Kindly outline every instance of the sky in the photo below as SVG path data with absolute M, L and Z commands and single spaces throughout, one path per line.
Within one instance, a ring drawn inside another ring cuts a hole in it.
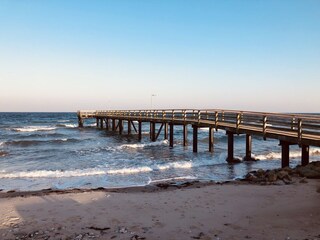
M 266 1 L 254 0 L 226 0 L 222 1 L 202 0 L 64 0 L 0 0 L 0 111 L 40 111 L 44 112 L 57 111 L 76 111 L 80 109 L 98 109 L 199 108 L 286 112 L 320 112 L 320 0 L 270 0 Z

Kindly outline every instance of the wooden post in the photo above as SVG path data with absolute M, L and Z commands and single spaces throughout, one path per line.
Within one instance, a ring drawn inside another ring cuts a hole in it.
M 187 126 L 185 123 L 183 126 L 183 146 L 187 146 L 187 142 L 188 132 Z
M 121 135 L 123 131 L 123 120 L 119 119 L 118 121 L 119 127 L 119 134 Z
M 246 134 L 246 154 L 244 158 L 242 159 L 245 161 L 249 161 L 254 160 L 251 155 L 252 155 L 252 138 L 250 134 Z
M 214 139 L 214 129 L 213 127 L 209 127 L 209 152 L 213 152 L 214 150 L 214 145 L 213 147 Z
M 112 131 L 116 131 L 116 120 L 114 119 L 112 119 Z
M 150 124 L 149 131 L 149 137 L 151 141 L 152 138 L 152 124 L 150 121 L 149 126 Z
M 169 145 L 170 143 L 170 147 L 173 147 L 174 143 L 173 145 L 174 138 L 173 140 L 174 130 L 174 124 L 172 123 L 170 123 L 170 138 L 169 143 L 170 141 Z
M 306 166 L 309 162 L 309 146 L 305 145 L 302 145 L 301 147 L 302 153 L 301 160 L 301 164 L 302 166 Z
M 100 118 L 100 128 L 103 129 L 103 118 Z
M 151 122 L 150 126 L 151 136 L 151 141 L 154 142 L 156 141 L 156 123 L 155 122 Z
M 109 120 L 110 119 L 106 118 L 106 130 L 109 131 Z
M 164 133 L 164 139 L 167 140 L 168 138 L 168 123 L 163 123 L 165 124 Z
M 138 136 L 139 142 L 142 138 L 142 122 L 140 121 L 138 121 Z
M 229 162 L 233 162 L 234 160 L 234 133 L 229 131 L 226 132 L 226 133 L 228 136 L 228 153 L 226 161 Z
M 81 128 L 83 128 L 83 120 L 79 115 L 78 117 L 78 126 Z
M 130 120 L 126 121 L 128 122 L 128 135 L 131 134 L 131 121 Z
M 194 125 L 192 125 L 193 129 L 193 152 L 197 152 L 198 150 L 198 126 Z
M 280 141 L 280 145 L 282 146 L 282 158 L 281 160 L 282 168 L 290 166 L 289 165 L 289 146 L 290 144 L 288 142 L 284 141 Z
M 96 125 L 98 129 L 99 126 L 99 118 L 96 118 Z

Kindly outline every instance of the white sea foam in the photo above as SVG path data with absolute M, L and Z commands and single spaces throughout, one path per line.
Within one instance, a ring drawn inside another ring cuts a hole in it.
M 175 169 L 189 169 L 193 167 L 193 164 L 190 162 L 174 162 L 172 163 L 168 163 L 163 165 L 159 165 L 156 167 L 160 170 L 165 170 L 174 168 Z
M 153 169 L 149 167 L 140 167 L 136 168 L 126 168 L 122 169 L 112 170 L 107 171 L 108 174 L 131 174 L 145 172 L 149 172 L 153 171 Z
M 171 178 L 160 179 L 154 180 L 150 179 L 149 178 L 148 185 L 152 183 L 165 182 L 173 181 L 178 180 L 193 180 L 197 179 L 197 177 L 191 176 L 183 176 L 179 177 L 175 177 Z
M 65 122 L 70 122 L 70 120 L 58 120 L 58 122 L 64 123 Z
M 118 149 L 122 149 L 131 148 L 135 149 L 149 147 L 165 145 L 168 145 L 168 140 L 162 140 L 164 141 L 150 142 L 152 143 L 138 144 L 125 144 L 118 147 Z
M 4 145 L 4 142 L 0 142 L 0 146 Z
M 281 153 L 279 152 L 271 152 L 267 154 L 258 155 L 254 155 L 255 158 L 262 160 L 266 160 L 281 159 Z M 289 155 L 290 155 L 291 158 L 296 158 L 301 157 L 301 151 L 297 150 L 295 151 L 290 151 Z M 316 156 L 320 155 L 320 148 L 312 148 L 309 153 L 311 157 L 312 156 Z
M 65 124 L 65 127 L 70 128 L 76 128 L 78 126 L 75 124 Z
M 55 127 L 45 126 L 25 126 L 27 127 L 19 128 L 13 128 L 12 130 L 19 132 L 27 132 L 44 131 L 51 131 L 56 129 Z
M 0 172 L 0 179 L 7 178 L 47 178 L 80 177 L 88 176 L 103 175 L 109 175 L 107 174 L 115 175 L 119 174 L 124 175 L 134 174 L 144 172 L 149 172 L 153 171 L 153 169 L 149 167 L 139 167 L 137 168 L 133 168 L 111 169 L 100 169 L 96 168 L 77 170 L 69 170 L 65 171 L 59 170 L 52 171 L 48 170 L 24 171 L 18 172 Z

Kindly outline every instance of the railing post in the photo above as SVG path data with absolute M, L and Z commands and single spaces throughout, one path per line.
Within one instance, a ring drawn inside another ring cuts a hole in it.
M 299 118 L 298 121 L 298 130 L 297 128 L 298 134 L 297 133 L 298 138 L 298 144 L 300 145 L 301 144 L 302 136 L 302 119 Z
M 239 133 L 239 128 L 241 121 L 241 114 L 239 113 L 237 113 L 236 126 L 236 131 L 238 135 Z
M 267 116 L 264 115 L 263 118 L 263 136 L 264 140 L 266 140 L 266 136 L 267 126 Z
M 215 115 L 215 128 L 217 132 L 218 129 L 218 124 L 219 114 L 216 110 Z

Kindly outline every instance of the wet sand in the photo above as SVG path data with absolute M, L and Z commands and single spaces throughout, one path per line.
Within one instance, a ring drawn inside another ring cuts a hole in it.
M 44 191 L 29 193 L 0 193 L 0 239 L 320 239 L 320 195 L 319 190 L 320 180 L 308 180 L 306 184 L 297 182 L 289 185 L 264 185 L 235 182 L 224 184 L 209 183 L 205 184 L 198 183 L 179 186 L 157 185 L 159 186 L 122 189 L 85 191 L 81 190 L 59 191 Z

